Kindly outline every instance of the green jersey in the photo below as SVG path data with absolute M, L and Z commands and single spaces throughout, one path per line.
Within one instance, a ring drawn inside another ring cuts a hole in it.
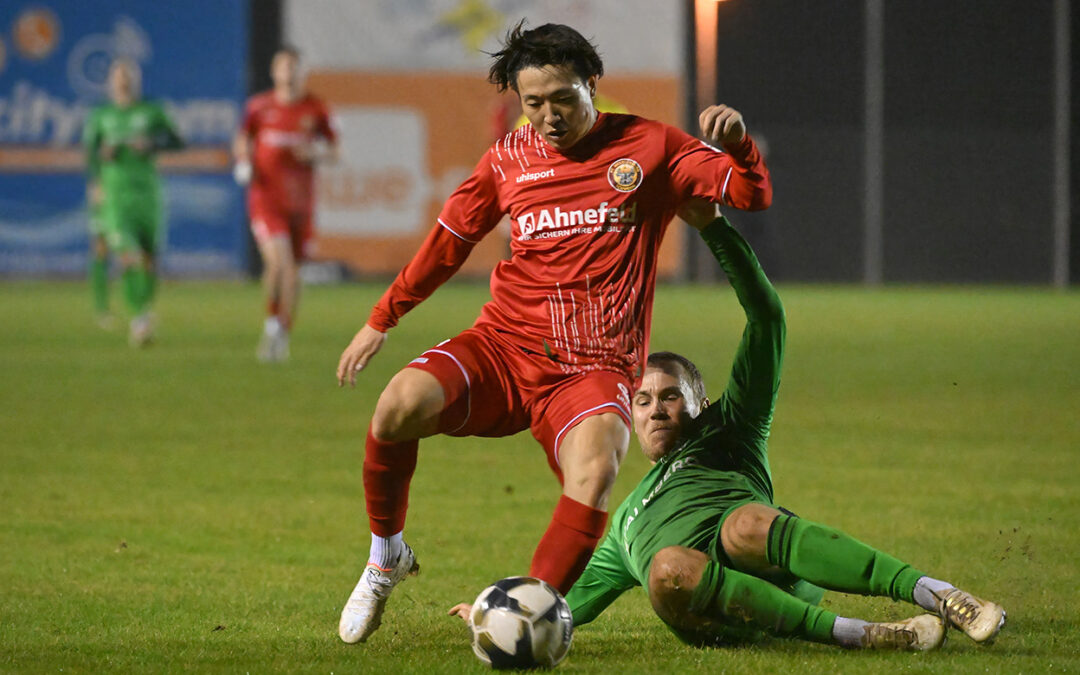
M 183 144 L 175 128 L 160 105 L 147 101 L 139 101 L 123 107 L 112 104 L 100 105 L 92 111 L 85 127 L 83 141 L 86 152 L 88 172 L 92 179 L 99 180 L 106 191 L 129 190 L 156 191 L 158 181 L 154 155 L 158 150 L 179 148 Z M 100 156 L 103 147 L 113 147 L 113 156 L 106 160 Z M 137 149 L 138 143 L 146 143 L 145 149 Z
M 100 205 L 101 228 L 114 249 L 135 247 L 142 241 L 142 248 L 155 249 L 160 217 L 160 187 L 155 161 L 157 151 L 180 148 L 182 142 L 176 130 L 160 105 L 145 100 L 123 107 L 112 104 L 99 105 L 91 113 L 84 128 L 83 139 L 89 181 L 99 183 L 103 193 L 103 201 Z
M 720 558 L 720 525 L 733 508 L 749 502 L 773 503 L 773 488 L 767 456 L 767 443 L 780 377 L 785 335 L 784 308 L 747 243 L 724 218 L 703 229 L 702 236 L 722 266 L 748 319 L 736 354 L 728 386 L 718 401 L 704 409 L 688 428 L 680 445 L 659 460 L 615 512 L 609 531 L 567 597 L 576 626 L 592 620 L 621 593 L 636 585 L 646 585 L 653 556 L 667 546 L 685 546 Z

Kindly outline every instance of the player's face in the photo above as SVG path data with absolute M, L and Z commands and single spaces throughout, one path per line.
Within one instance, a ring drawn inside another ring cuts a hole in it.
M 568 149 L 579 141 L 591 130 L 597 116 L 592 100 L 595 90 L 597 77 L 593 76 L 584 81 L 568 66 L 525 67 L 517 75 L 517 90 L 521 100 L 523 112 L 533 127 L 554 147 L 561 150 Z
M 652 462 L 657 461 L 678 444 L 683 429 L 691 420 L 689 396 L 689 389 L 681 378 L 662 369 L 649 366 L 646 370 L 640 387 L 635 394 L 632 403 L 635 432 L 644 453 Z
M 111 99 L 117 103 L 127 102 L 134 99 L 138 84 L 137 76 L 130 64 L 120 61 L 113 64 L 109 71 L 108 80 L 108 88 Z
M 271 76 L 274 83 L 275 87 L 282 87 L 295 88 L 299 80 L 299 63 L 297 58 L 292 54 L 288 52 L 278 52 L 274 57 L 271 64 Z

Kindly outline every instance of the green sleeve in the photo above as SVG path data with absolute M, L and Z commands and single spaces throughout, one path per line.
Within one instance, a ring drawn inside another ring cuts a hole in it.
M 574 627 L 590 622 L 598 616 L 616 599 L 624 592 L 638 584 L 624 565 L 619 552 L 620 544 L 612 528 L 592 556 L 585 570 L 566 596 L 573 618 Z
M 151 140 L 156 151 L 167 150 L 176 150 L 184 147 L 184 143 L 175 126 L 164 110 L 160 105 L 155 105 L 154 125 L 153 126 Z
M 723 269 L 747 317 L 747 323 L 737 350 L 728 385 L 716 408 L 767 437 L 780 381 L 786 330 L 784 310 L 778 294 L 766 276 L 749 244 L 724 217 L 720 217 L 702 230 L 701 235 Z
M 91 111 L 84 126 L 82 139 L 88 179 L 97 180 L 100 175 L 101 163 L 99 152 L 101 141 L 100 117 L 97 109 Z

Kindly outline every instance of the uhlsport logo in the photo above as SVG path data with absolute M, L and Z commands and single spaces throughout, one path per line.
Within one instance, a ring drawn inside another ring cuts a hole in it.
M 546 170 L 535 172 L 524 172 L 517 177 L 515 182 L 519 184 L 525 182 L 529 182 L 551 177 L 553 177 L 555 173 L 555 168 L 550 168 Z
M 636 189 L 641 184 L 643 176 L 643 172 L 640 166 L 634 159 L 624 158 L 615 161 L 609 166 L 608 175 L 608 181 L 613 188 L 621 192 L 630 192 Z

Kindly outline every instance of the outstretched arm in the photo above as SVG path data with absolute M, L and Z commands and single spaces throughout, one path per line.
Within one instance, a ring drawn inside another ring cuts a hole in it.
M 390 328 L 394 327 L 402 316 L 428 297 L 460 268 L 475 245 L 459 237 L 440 224 L 433 229 L 418 252 L 400 273 L 373 309 L 366 323 L 356 335 L 341 355 L 336 373 L 339 387 L 347 382 L 354 386 L 356 375 L 380 349 Z
M 746 315 L 747 321 L 735 358 L 728 386 L 721 399 L 722 407 L 729 407 L 741 420 L 767 432 L 773 411 L 780 381 L 786 330 L 784 309 L 776 290 L 768 280 L 749 244 L 722 215 L 702 229 L 700 234 L 723 269 Z
M 610 530 L 607 536 L 593 554 L 585 570 L 567 594 L 566 599 L 573 616 L 573 623 L 576 627 L 592 621 L 623 593 L 638 584 L 626 568 L 618 551 L 620 543 Z
M 339 360 L 337 375 L 339 386 L 345 383 L 354 384 L 356 375 L 380 349 L 390 328 L 394 327 L 402 316 L 428 297 L 460 268 L 476 244 L 497 225 L 504 213 L 500 205 L 491 162 L 485 154 L 469 178 L 449 198 L 435 226 L 417 253 L 401 272 L 371 312 L 366 324 L 356 335 Z

